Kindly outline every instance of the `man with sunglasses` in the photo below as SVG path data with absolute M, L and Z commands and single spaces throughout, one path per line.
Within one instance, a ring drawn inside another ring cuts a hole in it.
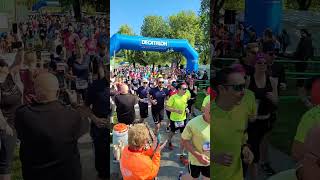
M 140 86 L 137 90 L 137 94 L 139 98 L 139 107 L 140 117 L 140 121 L 143 122 L 145 118 L 149 117 L 148 116 L 148 101 L 149 103 L 148 96 L 148 92 L 150 91 L 150 87 L 148 87 L 148 81 L 147 79 L 143 79 L 142 86 Z
M 187 107 L 188 96 L 185 96 L 187 89 L 187 85 L 180 82 L 177 86 L 178 93 L 170 97 L 166 104 L 166 110 L 170 111 L 170 127 L 171 131 L 169 135 L 168 143 L 170 151 L 171 150 L 173 150 L 172 138 L 176 131 L 178 130 L 182 133 L 187 123 L 187 113 L 189 113 L 189 111 Z M 182 152 L 181 153 L 180 159 L 184 164 L 188 164 L 186 159 L 183 154 L 183 148 L 180 148 Z
M 320 178 L 320 143 L 319 139 L 320 135 L 320 128 L 319 124 L 309 131 L 308 135 L 305 140 L 304 149 L 305 149 L 305 153 L 302 160 L 298 163 L 301 164 L 295 169 L 290 169 L 279 173 L 269 178 L 268 180 L 319 180 Z
M 214 163 L 211 167 L 211 171 L 213 179 L 234 180 L 243 180 L 243 175 L 241 155 L 246 163 L 251 164 L 253 160 L 253 155 L 249 147 L 246 143 L 246 135 L 245 131 L 249 119 L 254 119 L 256 115 L 256 108 L 255 97 L 253 92 L 245 89 L 245 83 L 244 74 L 231 68 L 225 68 L 215 74 L 217 75 L 213 80 L 213 84 L 217 94 L 215 101 L 211 105 L 211 110 L 210 112 L 213 126 L 211 129 L 213 150 L 211 150 L 211 159 Z
M 157 82 L 157 86 L 153 88 L 149 91 L 149 99 L 152 105 L 151 106 L 151 110 L 153 118 L 154 121 L 156 125 L 155 130 L 155 134 L 157 134 L 159 140 L 159 131 L 161 126 L 161 122 L 164 118 L 164 114 L 165 100 L 166 100 L 168 95 L 169 95 L 169 91 L 165 88 L 163 86 L 164 80 L 163 78 L 159 78 Z

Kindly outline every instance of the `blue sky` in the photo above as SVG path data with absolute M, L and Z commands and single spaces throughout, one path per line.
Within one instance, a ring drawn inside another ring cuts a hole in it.
M 171 15 L 183 10 L 193 10 L 197 15 L 200 9 L 200 0 L 111 0 L 110 5 L 111 5 L 110 12 L 110 34 L 111 36 L 118 31 L 120 26 L 124 24 L 128 24 L 133 29 L 136 34 L 140 34 L 140 29 L 143 22 L 144 17 L 148 15 L 158 15 L 162 16 L 166 18 Z

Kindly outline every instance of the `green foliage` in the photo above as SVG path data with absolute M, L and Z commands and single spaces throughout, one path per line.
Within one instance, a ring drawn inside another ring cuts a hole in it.
M 94 7 L 90 4 L 89 3 L 85 3 L 82 8 L 82 11 L 85 11 L 87 15 L 95 15 L 96 14 L 96 10 L 95 7 Z
M 171 15 L 169 18 L 170 34 L 170 38 L 187 39 L 192 46 L 194 46 L 195 42 L 195 38 L 199 28 L 200 28 L 199 23 L 199 17 L 192 11 L 182 11 L 175 15 Z
M 134 33 L 132 29 L 129 25 L 125 24 L 123 25 L 121 25 L 118 32 L 119 34 L 130 35 L 134 35 Z
M 132 62 L 134 62 L 133 57 L 134 59 L 134 51 L 128 50 L 121 50 L 118 54 L 118 56 L 123 57 L 124 57 L 125 61 L 127 61 L 131 63 Z M 132 29 L 129 25 L 125 24 L 123 25 L 121 25 L 118 32 L 117 33 L 125 35 L 134 35 L 134 33 Z
M 210 41 L 209 43 L 210 35 L 210 0 L 202 0 L 201 2 L 201 6 L 199 14 L 199 23 L 200 27 L 198 30 L 196 37 L 196 42 L 195 47 L 199 53 L 200 54 L 199 59 L 199 63 L 202 64 L 206 64 L 209 62 L 210 54 Z
M 201 58 L 200 62 L 206 61 L 209 56 L 209 29 L 210 23 L 209 14 L 210 0 L 202 0 L 201 8 L 199 14 L 199 16 L 192 11 L 182 11 L 176 14 L 170 16 L 166 19 L 160 16 L 146 16 L 141 27 L 141 35 L 147 37 L 165 38 L 184 39 L 188 40 L 191 45 L 199 52 Z M 168 63 L 174 62 L 178 64 L 186 64 L 186 60 L 181 53 L 173 52 L 166 52 L 162 53 L 156 52 L 134 52 L 126 50 L 121 50 L 118 55 L 122 57 L 129 62 L 136 62 L 142 64 L 153 64 L 157 65 L 160 64 L 162 65 Z M 118 33 L 123 34 L 130 35 L 134 35 L 132 29 L 127 25 L 122 25 L 119 29 Z
M 240 11 L 244 10 L 245 6 L 245 1 L 243 0 L 225 0 L 224 5 L 224 9 L 233 10 L 242 10 Z
M 283 0 L 285 5 L 285 8 L 288 9 L 302 10 L 306 10 L 319 11 L 320 9 L 320 1 L 316 0 Z
M 146 37 L 150 37 L 161 38 L 168 37 L 169 33 L 169 27 L 167 23 L 165 21 L 162 16 L 146 16 L 144 19 L 143 24 L 141 27 L 141 35 Z

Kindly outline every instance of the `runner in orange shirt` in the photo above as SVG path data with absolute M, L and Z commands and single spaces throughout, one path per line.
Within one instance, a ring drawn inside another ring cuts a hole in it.
M 166 143 L 165 142 L 157 147 L 157 139 L 151 130 L 148 129 L 145 124 L 136 124 L 130 128 L 128 135 L 128 146 L 124 148 L 121 155 L 120 164 L 120 169 L 124 180 L 153 180 L 157 176 L 160 166 L 160 159 L 161 155 L 160 154 L 161 150 L 165 147 Z M 153 147 L 150 148 L 150 146 L 148 142 L 151 135 L 153 142 Z

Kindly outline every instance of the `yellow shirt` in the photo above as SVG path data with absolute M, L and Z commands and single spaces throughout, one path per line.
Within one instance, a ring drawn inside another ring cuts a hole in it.
M 298 126 L 295 138 L 294 139 L 299 142 L 304 143 L 305 138 L 308 133 L 312 127 L 313 128 L 316 124 L 320 123 L 320 106 L 315 106 L 304 114 Z
M 187 99 L 187 96 L 183 95 L 184 96 L 177 95 L 179 94 L 173 94 L 175 95 L 171 96 L 167 102 L 167 106 L 171 107 L 172 108 L 177 109 L 182 111 L 182 114 L 179 114 L 175 112 L 171 112 L 170 115 L 170 120 L 175 121 L 184 121 L 186 118 Z
M 245 131 L 248 121 L 248 119 L 256 115 L 257 108 L 254 94 L 251 90 L 246 90 L 243 98 L 240 104 L 235 107 L 230 111 L 224 111 L 217 106 L 215 102 L 212 103 L 211 108 L 211 120 L 213 127 L 211 128 L 212 142 L 212 151 L 215 155 L 223 153 L 229 154 L 233 156 L 233 162 L 230 167 L 223 166 L 215 163 L 211 163 L 211 169 L 212 179 L 223 180 L 243 180 L 243 176 L 241 158 L 241 147 L 245 138 Z
M 196 117 L 189 121 L 182 134 L 181 135 L 182 139 L 187 140 L 191 140 L 192 143 L 195 148 L 196 151 L 202 154 L 204 154 L 210 157 L 210 123 L 205 122 L 202 115 L 200 115 Z M 190 153 L 189 154 L 189 158 L 190 162 L 192 165 L 201 166 L 207 166 L 202 164 Z
M 210 102 L 210 95 L 207 95 L 204 99 L 202 105 L 202 107 L 206 107 L 204 106 L 208 105 L 206 104 Z

